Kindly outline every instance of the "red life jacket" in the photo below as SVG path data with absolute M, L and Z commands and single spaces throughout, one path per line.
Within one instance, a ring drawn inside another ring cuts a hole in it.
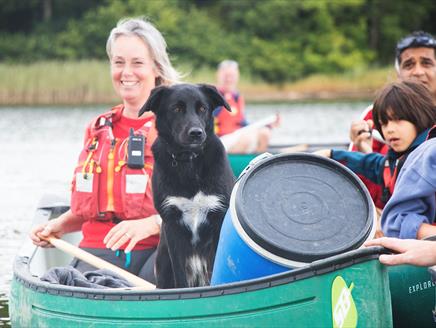
M 140 129 L 136 130 L 135 134 L 141 133 L 146 138 L 144 153 L 145 166 L 141 169 L 134 169 L 127 167 L 127 138 L 123 139 L 114 138 L 112 130 L 113 124 L 121 118 L 123 105 L 114 107 L 110 112 L 101 115 L 92 122 L 88 131 L 89 137 L 79 157 L 79 162 L 76 168 L 72 184 L 71 210 L 76 215 L 82 216 L 87 220 L 97 220 L 102 221 L 110 219 L 114 216 L 123 220 L 145 218 L 156 213 L 153 203 L 151 187 L 151 178 L 153 166 L 153 157 L 151 151 L 151 146 L 157 135 L 154 125 L 154 115 Z
M 243 126 L 245 119 L 244 111 L 245 103 L 243 97 L 239 94 L 232 93 L 230 92 L 224 93 L 220 91 L 231 108 L 231 112 L 227 111 L 224 107 L 219 108 L 219 113 L 215 117 L 215 132 L 218 136 L 222 136 L 233 132 Z
M 394 168 L 393 172 L 392 172 L 390 167 L 390 163 L 388 159 L 385 160 L 385 163 L 383 173 L 383 184 L 384 182 L 383 191 L 383 201 L 386 203 L 389 199 L 393 193 L 398 175 L 398 174 L 400 163 L 401 167 L 404 162 L 407 156 L 403 155 L 395 161 Z

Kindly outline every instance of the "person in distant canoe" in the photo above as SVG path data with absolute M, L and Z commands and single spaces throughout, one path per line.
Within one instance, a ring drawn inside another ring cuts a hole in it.
M 237 62 L 232 60 L 224 60 L 219 64 L 217 72 L 217 88 L 232 108 L 231 112 L 224 110 L 221 106 L 214 111 L 215 121 L 215 132 L 221 139 L 228 153 L 258 153 L 266 151 L 268 147 L 271 134 L 271 129 L 279 124 L 279 116 L 277 116 L 276 122 L 265 126 L 236 135 L 231 134 L 239 129 L 248 125 L 245 115 L 245 102 L 243 97 L 239 92 L 237 88 L 239 80 L 239 66 Z
M 373 112 L 375 128 L 379 131 L 389 147 L 388 153 L 384 155 L 375 152 L 367 154 L 349 151 L 330 149 L 321 150 L 315 153 L 324 156 L 329 157 L 344 164 L 354 172 L 362 175 L 383 188 L 383 201 L 387 202 L 394 191 L 396 184 L 396 180 L 409 154 L 426 140 L 430 130 L 436 122 L 436 110 L 431 93 L 422 84 L 409 81 L 404 81 L 391 84 L 381 90 L 374 103 Z
M 110 63 L 110 68 L 113 87 L 123 103 L 114 107 L 108 112 L 97 117 L 88 126 L 86 130 L 84 144 L 74 176 L 72 186 L 71 209 L 57 218 L 33 228 L 29 236 L 37 246 L 46 247 L 51 246 L 39 237 L 52 235 L 59 237 L 67 233 L 81 230 L 83 234 L 79 247 L 154 283 L 154 254 L 159 241 L 160 227 L 160 218 L 153 204 L 151 188 L 151 178 L 154 160 L 151 151 L 151 146 L 157 135 L 154 114 L 147 112 L 138 118 L 138 113 L 147 100 L 152 89 L 159 85 L 171 85 L 178 81 L 179 75 L 170 63 L 166 49 L 166 43 L 160 32 L 150 23 L 140 18 L 121 20 L 111 32 L 107 41 L 106 48 Z M 129 139 L 132 129 L 137 141 L 141 136 L 146 140 L 136 150 L 134 163 L 128 149 Z M 71 265 L 81 272 L 96 270 L 86 262 L 75 259 Z
M 431 34 L 421 31 L 417 31 L 405 37 L 398 42 L 396 46 L 395 66 L 399 80 L 411 80 L 419 82 L 426 86 L 432 94 L 433 97 L 436 101 L 436 40 Z M 387 154 L 388 146 L 374 138 L 371 132 L 374 125 L 372 107 L 371 105 L 363 114 L 361 119 L 352 122 L 349 133 L 352 144 L 352 150 L 367 153 L 375 152 L 383 154 Z M 368 188 L 376 206 L 381 209 L 386 205 L 382 200 L 382 191 L 381 187 L 362 177 L 363 181 Z

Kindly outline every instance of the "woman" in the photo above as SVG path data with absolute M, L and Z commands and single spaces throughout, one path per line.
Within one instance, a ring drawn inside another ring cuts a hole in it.
M 66 233 L 82 230 L 83 238 L 79 246 L 89 252 L 119 266 L 123 266 L 129 271 L 145 279 L 153 282 L 154 252 L 158 243 L 160 227 L 160 219 L 153 205 L 151 189 L 151 177 L 153 160 L 150 148 L 156 136 L 154 125 L 154 116 L 150 111 L 138 118 L 139 111 L 145 103 L 154 87 L 160 85 L 170 85 L 178 81 L 179 75 L 170 63 L 166 49 L 166 43 L 159 31 L 150 23 L 141 19 L 124 19 L 112 30 L 107 41 L 106 49 L 110 62 L 112 83 L 115 90 L 122 100 L 122 104 L 114 107 L 111 111 L 99 116 L 90 123 L 86 130 L 84 147 L 80 155 L 73 179 L 71 209 L 58 218 L 33 228 L 30 235 L 35 245 L 45 247 L 51 246 L 39 237 L 52 235 L 59 237 Z M 94 269 L 91 265 L 75 258 L 71 265 L 82 272 Z M 136 140 L 140 145 L 138 158 L 138 149 L 129 152 L 130 146 L 129 139 Z

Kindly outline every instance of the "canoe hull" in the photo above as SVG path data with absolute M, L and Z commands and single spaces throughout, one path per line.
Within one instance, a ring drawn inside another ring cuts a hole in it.
M 303 327 L 340 325 L 351 326 L 392 327 L 390 294 L 387 269 L 377 261 L 382 248 L 365 248 L 317 261 L 298 269 L 257 279 L 209 287 L 145 291 L 141 291 L 133 288 L 115 289 L 86 288 L 53 284 L 41 281 L 39 277 L 51 267 L 67 265 L 71 260 L 67 254 L 53 248 L 47 249 L 37 248 L 28 240 L 19 251 L 14 264 L 9 307 L 12 327 L 156 327 L 201 327 L 246 326 L 250 327 L 283 326 Z M 68 207 L 64 205 L 55 207 L 40 206 L 36 212 L 33 224 L 39 224 L 58 215 Z M 80 238 L 80 233 L 66 235 L 70 243 L 76 243 Z
M 391 267 L 388 269 L 390 288 L 392 296 L 392 302 L 394 326 L 399 328 L 404 327 L 435 327 L 435 321 L 433 313 L 436 303 L 435 285 L 432 281 L 432 277 L 427 268 L 407 265 L 401 266 Z
M 15 273 L 11 288 L 10 306 L 11 322 L 14 327 L 51 327 L 55 326 L 96 327 L 142 327 L 146 326 L 175 327 L 200 327 L 247 326 L 251 327 L 280 326 L 306 327 L 311 326 L 332 326 L 334 318 L 340 321 L 343 315 L 355 311 L 357 325 L 364 327 L 392 327 L 389 285 L 387 271 L 378 261 L 377 253 L 360 250 L 304 268 L 290 272 L 251 281 L 214 287 L 145 292 L 130 290 L 106 290 L 50 285 L 18 273 L 27 271 L 25 261 L 15 263 Z M 332 299 L 335 278 L 346 283 L 341 287 L 351 289 L 348 299 Z

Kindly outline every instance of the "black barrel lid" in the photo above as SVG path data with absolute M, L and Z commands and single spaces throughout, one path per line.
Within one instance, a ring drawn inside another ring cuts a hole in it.
M 311 154 L 295 153 L 276 155 L 260 161 L 241 178 L 235 197 L 235 206 L 237 218 L 247 235 L 256 243 L 269 252 L 286 259 L 306 263 L 338 254 L 361 246 L 371 233 L 374 216 L 374 208 L 367 189 L 356 175 L 346 167 L 332 160 Z

